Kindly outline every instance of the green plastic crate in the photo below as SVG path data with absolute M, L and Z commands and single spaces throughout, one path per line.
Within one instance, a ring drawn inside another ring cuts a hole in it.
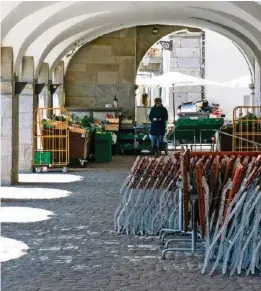
M 224 121 L 223 119 L 206 119 L 202 118 L 204 119 L 180 119 L 175 122 L 175 129 L 173 130 L 188 129 L 208 129 L 206 128 L 214 129 L 218 129 L 223 125 Z
M 139 133 L 140 134 L 137 134 L 134 136 L 136 140 L 143 140 L 148 139 L 148 135 Z
M 122 133 L 120 134 L 119 135 L 119 140 L 133 140 L 134 138 L 134 134 L 133 133 L 127 134 Z
M 142 144 L 138 146 L 138 149 L 143 150 L 150 150 L 151 149 L 151 145 L 149 144 L 145 145 L 147 144 Z
M 46 152 L 38 151 L 34 153 L 34 165 L 47 165 L 51 164 L 51 152 Z
M 121 144 L 120 147 L 121 150 L 126 149 L 130 150 L 134 149 L 134 145 L 129 143 L 123 143 L 125 144 Z
M 175 122 L 175 126 L 173 131 L 169 134 L 168 138 L 169 140 L 173 139 L 173 133 L 175 132 L 175 139 L 183 143 L 194 143 L 194 133 L 195 135 L 195 142 L 198 143 L 200 142 L 200 130 L 201 132 L 201 141 L 204 143 L 208 143 L 210 142 L 212 137 L 215 133 L 214 129 L 215 130 L 217 130 L 221 128 L 224 122 L 223 118 L 217 119 L 207 119 L 201 118 L 203 119 L 180 119 Z

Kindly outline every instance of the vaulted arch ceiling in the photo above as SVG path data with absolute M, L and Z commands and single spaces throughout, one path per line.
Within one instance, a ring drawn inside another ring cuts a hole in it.
M 254 66 L 255 57 L 252 50 L 249 46 L 242 42 L 240 38 L 226 30 L 225 30 L 219 26 L 203 21 L 199 19 L 191 19 L 184 21 L 176 19 L 175 25 L 190 27 L 195 27 L 203 29 L 207 27 L 211 30 L 224 36 L 231 40 L 239 47 L 240 47 L 246 58 L 250 66 Z M 68 47 L 64 46 L 60 46 L 61 52 L 57 57 L 56 52 L 51 51 L 46 59 L 46 62 L 49 62 L 51 73 L 62 58 L 65 62 L 65 69 L 70 60 L 73 56 L 85 43 L 97 38 L 97 35 L 99 35 L 99 31 L 94 31 L 90 35 L 89 33 L 76 39 L 74 43 L 71 43 Z M 125 26 L 117 26 L 111 27 L 105 30 L 104 33 L 105 34 L 121 29 L 131 27 L 127 25 Z M 56 56 L 54 60 L 54 58 L 50 59 L 49 55 Z M 69 52 L 70 54 L 69 58 L 65 57 Z M 78 45 L 75 50 L 75 42 Z M 164 22 L 162 24 L 169 24 Z M 156 24 L 161 24 L 160 22 Z M 73 53 L 70 52 L 73 50 Z
M 213 30 L 229 38 L 243 50 L 250 63 L 257 59 L 261 66 L 261 6 L 259 1 L 228 2 L 230 1 L 203 2 L 199 1 L 174 2 L 160 1 L 156 2 L 134 1 L 122 1 L 118 2 L 112 1 L 105 2 L 95 1 L 47 1 L 31 2 L 20 1 L 8 2 L 2 1 L 2 17 L 1 23 L 2 33 L 2 46 L 13 46 L 15 70 L 17 74 L 23 55 L 34 56 L 36 78 L 43 62 L 48 62 L 52 70 L 65 55 L 74 48 L 76 50 L 85 43 L 107 33 L 117 30 L 138 25 L 158 24 L 192 26 Z

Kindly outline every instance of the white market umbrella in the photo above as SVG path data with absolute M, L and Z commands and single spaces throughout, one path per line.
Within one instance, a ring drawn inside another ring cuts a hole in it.
M 149 79 L 138 76 L 136 80 L 137 85 L 145 86 L 158 87 L 158 86 L 163 87 L 170 87 L 174 85 L 177 86 L 186 86 L 184 85 L 193 86 L 201 86 L 208 85 L 221 86 L 221 84 L 216 82 L 184 74 L 177 72 L 170 72 L 162 75 L 153 77 Z
M 138 75 L 136 79 L 136 82 L 135 83 L 140 86 L 144 86 L 151 87 L 155 85 L 151 80 L 153 79 L 151 78 L 145 78 L 139 75 Z
M 207 85 L 218 86 L 222 86 L 221 84 L 216 82 L 203 79 L 188 75 L 183 74 L 178 72 L 171 72 L 158 76 L 153 77 L 150 79 L 144 79 L 144 82 L 142 83 L 143 79 L 139 79 L 140 84 L 137 85 L 140 85 L 154 87 L 173 87 L 173 109 L 174 121 L 176 116 L 175 109 L 175 102 L 174 87 L 177 86 L 203 86 Z
M 249 86 L 252 82 L 250 75 L 245 75 L 240 77 L 221 84 L 222 86 L 234 88 L 249 88 Z

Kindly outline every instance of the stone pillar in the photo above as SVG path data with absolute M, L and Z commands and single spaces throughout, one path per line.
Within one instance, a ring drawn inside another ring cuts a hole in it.
M 55 84 L 60 84 L 60 85 L 53 95 L 53 101 L 54 107 L 63 107 L 65 104 L 64 84 L 64 62 L 62 61 L 60 61 L 54 70 L 53 74 L 52 83 Z
M 47 63 L 43 63 L 39 73 L 38 79 L 38 83 L 43 83 L 48 85 L 49 79 L 49 64 Z
M 49 64 L 44 62 L 39 73 L 38 80 L 37 80 L 39 84 L 45 84 L 43 89 L 41 93 L 39 94 L 38 99 L 38 107 L 41 108 L 49 108 L 51 105 L 51 103 L 49 91 Z M 44 114 L 43 118 L 47 119 L 46 118 L 46 112 L 44 112 Z
M 36 107 L 35 97 L 34 92 L 34 61 L 33 57 L 25 56 L 23 59 L 20 69 L 19 76 L 19 82 L 28 82 L 24 89 L 19 96 L 19 172 L 31 172 L 32 168 L 33 150 L 33 112 Z
M 7 185 L 16 184 L 18 181 L 18 152 L 19 154 L 18 139 L 19 135 L 18 128 L 18 113 L 19 108 L 18 99 L 14 92 L 13 58 L 13 51 L 11 47 L 1 47 L 1 114 L 1 181 L 1 185 Z
M 253 105 L 258 106 L 260 106 L 261 102 L 261 97 L 260 93 L 261 87 L 261 70 L 259 65 L 257 61 L 255 61 L 255 87 L 254 96 Z

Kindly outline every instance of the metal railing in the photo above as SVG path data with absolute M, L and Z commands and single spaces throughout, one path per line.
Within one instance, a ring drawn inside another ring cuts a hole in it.
M 236 106 L 233 111 L 233 118 L 232 147 L 233 151 L 256 151 L 256 144 L 261 144 L 261 106 Z

